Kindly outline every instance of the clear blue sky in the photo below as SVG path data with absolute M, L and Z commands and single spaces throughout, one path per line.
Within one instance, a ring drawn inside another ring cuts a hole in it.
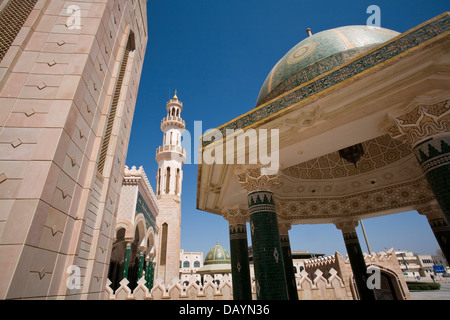
M 402 33 L 450 9 L 448 1 L 370 1 L 354 0 L 328 1 L 268 0 L 148 0 L 149 40 L 133 125 L 127 160 L 127 166 L 144 166 L 150 181 L 154 187 L 157 167 L 154 150 L 162 144 L 161 120 L 166 114 L 165 105 L 178 88 L 178 96 L 185 106 L 182 115 L 189 131 L 193 132 L 194 121 L 202 121 L 204 130 L 217 127 L 254 108 L 259 91 L 267 75 L 280 58 L 295 45 L 306 37 L 306 28 L 311 28 L 314 33 L 332 28 L 348 25 L 364 25 L 370 15 L 366 13 L 368 5 L 378 5 L 381 10 L 381 27 L 391 29 Z M 414 211 L 400 214 L 363 220 L 372 250 L 377 252 L 392 247 L 424 254 L 434 254 L 438 245 L 425 217 Z M 218 241 L 229 251 L 228 223 L 220 216 L 196 210 L 197 164 L 187 164 L 183 167 L 182 220 L 181 247 L 186 251 L 200 251 L 206 254 Z M 291 250 L 303 250 L 330 255 L 337 251 L 344 255 L 346 251 L 341 232 L 333 225 L 297 225 L 290 230 Z M 363 251 L 367 251 L 360 226 L 358 232 Z

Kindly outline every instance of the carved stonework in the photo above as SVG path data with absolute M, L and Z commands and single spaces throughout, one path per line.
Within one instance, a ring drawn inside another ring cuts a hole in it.
M 288 235 L 289 230 L 291 229 L 291 225 L 290 221 L 286 220 L 279 219 L 278 222 L 278 224 L 280 236 Z
M 274 185 L 279 184 L 279 177 L 278 173 L 274 174 L 268 171 L 264 168 L 258 167 L 248 167 L 240 166 L 235 169 L 234 173 L 242 187 L 246 189 L 248 193 L 259 191 L 271 191 Z
M 418 208 L 417 211 L 419 214 L 424 215 L 426 216 L 428 220 L 433 220 L 437 219 L 444 218 L 444 215 L 440 207 L 437 203 L 430 203 L 425 205 Z
M 356 228 L 358 225 L 358 221 L 356 220 L 343 220 L 335 223 L 336 228 L 340 230 L 341 230 L 344 235 L 344 240 L 346 236 L 351 234 L 356 233 Z
M 414 149 L 414 153 L 424 173 L 426 173 L 436 168 L 446 165 L 450 165 L 450 134 L 445 135 L 440 135 L 426 140 L 422 143 L 418 144 Z
M 271 212 L 276 213 L 276 209 L 273 192 L 268 191 L 256 191 L 248 194 L 248 203 L 249 213 L 250 217 L 253 213 L 264 212 Z
M 425 139 L 432 136 L 450 131 L 450 100 L 447 99 L 434 104 L 420 104 L 389 113 L 389 117 L 391 121 L 385 128 L 393 138 L 403 141 L 408 141 L 411 147 L 417 146 L 416 144 Z
M 354 176 L 375 170 L 391 164 L 411 155 L 411 150 L 408 145 L 392 139 L 388 134 L 366 141 L 362 143 L 365 152 L 361 159 L 356 167 L 352 164 L 346 161 L 341 158 L 338 151 L 289 167 L 282 170 L 282 173 L 293 178 L 309 179 L 314 180 L 330 179 Z
M 418 213 L 426 216 L 429 223 L 434 233 L 439 232 L 449 232 L 450 228 L 441 209 L 439 205 L 435 203 L 431 203 L 433 204 L 428 204 L 424 206 L 417 209 Z
M 320 197 L 276 198 L 277 210 L 279 216 L 285 219 L 299 220 L 308 219 L 325 219 L 356 216 L 392 209 L 427 203 L 435 199 L 434 195 L 426 179 L 422 177 L 413 181 L 402 183 L 345 196 L 339 197 Z
M 238 225 L 244 224 L 249 221 L 248 212 L 248 210 L 239 208 L 232 208 L 224 207 L 222 211 L 222 217 L 229 222 L 230 226 L 230 228 L 235 226 Z

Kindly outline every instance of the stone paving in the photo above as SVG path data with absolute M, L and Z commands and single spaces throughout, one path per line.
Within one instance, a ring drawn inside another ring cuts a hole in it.
M 412 301 L 413 300 L 450 300 L 450 283 L 441 283 L 441 289 L 439 290 L 414 291 L 410 291 Z

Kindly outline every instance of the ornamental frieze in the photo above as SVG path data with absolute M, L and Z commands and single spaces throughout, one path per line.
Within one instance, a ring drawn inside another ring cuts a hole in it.
M 356 167 L 352 164 L 342 159 L 337 151 L 281 170 L 283 174 L 293 178 L 306 179 L 331 179 L 352 176 L 372 171 L 390 165 L 412 154 L 408 145 L 393 139 L 388 134 L 366 141 L 362 143 L 364 154 L 359 161 Z
M 426 179 L 422 178 L 409 182 L 393 185 L 386 187 L 340 197 L 293 198 L 276 198 L 277 213 L 281 218 L 294 220 L 311 219 L 325 219 L 356 216 L 425 203 L 433 200 L 434 196 Z
M 389 116 L 390 120 L 384 127 L 387 132 L 395 139 L 402 141 L 407 141 L 411 147 L 415 147 L 418 143 L 427 138 L 450 131 L 450 99 L 446 99 L 433 104 L 420 104 L 406 107 L 402 109 L 391 112 Z

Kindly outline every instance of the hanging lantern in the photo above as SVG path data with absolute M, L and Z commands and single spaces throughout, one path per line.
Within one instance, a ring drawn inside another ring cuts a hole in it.
M 339 150 L 339 153 L 340 157 L 349 162 L 354 164 L 354 165 L 356 169 L 356 164 L 361 158 L 364 154 L 365 153 L 362 145 L 361 143 Z

